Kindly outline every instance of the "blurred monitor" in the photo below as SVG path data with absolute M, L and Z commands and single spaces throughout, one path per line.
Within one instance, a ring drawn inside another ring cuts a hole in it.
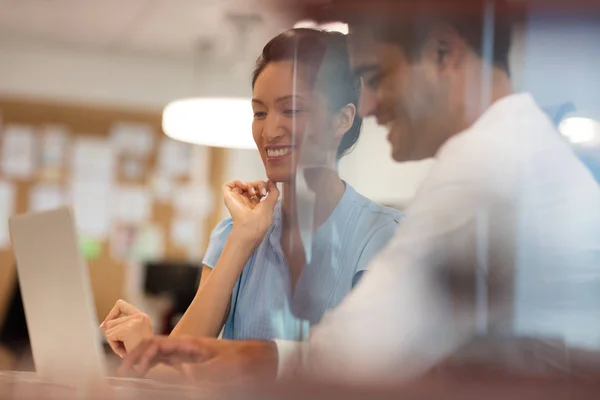
M 165 295 L 171 298 L 174 303 L 172 312 L 174 315 L 183 314 L 189 306 L 195 295 L 200 281 L 201 271 L 201 267 L 199 264 L 179 262 L 162 261 L 160 262 L 149 262 L 145 264 L 145 269 L 144 292 L 150 295 Z

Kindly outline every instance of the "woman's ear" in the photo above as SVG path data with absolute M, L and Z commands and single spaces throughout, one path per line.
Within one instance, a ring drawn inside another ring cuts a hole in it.
M 353 124 L 356 113 L 356 105 L 349 103 L 343 107 L 338 113 L 336 117 L 336 130 L 335 135 L 336 139 L 341 139 L 344 135 L 344 134 L 350 130 Z

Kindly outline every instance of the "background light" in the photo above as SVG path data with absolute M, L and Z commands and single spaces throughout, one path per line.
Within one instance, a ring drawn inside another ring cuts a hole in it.
M 189 98 L 175 101 L 167 105 L 163 112 L 162 127 L 166 135 L 176 140 L 199 145 L 241 149 L 256 149 L 256 145 L 253 139 L 251 129 L 253 118 L 253 113 L 250 100 L 239 98 Z
M 315 21 L 309 20 L 298 21 L 294 26 L 294 28 L 306 28 L 319 29 L 332 32 L 339 32 L 347 35 L 349 31 L 347 23 L 337 22 L 333 22 L 321 24 L 317 24 Z
M 600 140 L 600 122 L 590 118 L 582 117 L 569 117 L 562 121 L 559 126 L 559 130 L 572 144 L 590 144 Z

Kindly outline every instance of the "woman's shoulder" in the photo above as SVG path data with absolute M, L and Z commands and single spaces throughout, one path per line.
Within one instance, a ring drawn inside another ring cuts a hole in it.
M 213 268 L 221 254 L 230 235 L 233 228 L 233 222 L 232 218 L 225 218 L 217 224 L 211 233 L 208 245 L 204 257 L 203 264 L 211 268 Z M 275 225 L 275 222 L 271 227 L 263 240 L 263 244 L 269 238 Z M 280 215 L 276 214 L 274 222 Z
M 213 269 L 222 252 L 228 237 L 233 227 L 233 222 L 231 218 L 226 218 L 217 224 L 211 233 L 208 245 L 203 258 L 203 264 Z
M 215 227 L 212 231 L 210 236 L 210 240 L 227 239 L 232 230 L 233 226 L 233 221 L 231 217 L 221 220 Z M 267 236 L 270 234 L 279 219 L 281 214 L 280 210 L 281 206 L 279 200 L 275 207 L 274 212 L 274 216 L 273 223 L 270 230 L 268 231 Z
M 384 224 L 392 222 L 398 224 L 405 218 L 405 214 L 400 210 L 380 204 L 362 195 L 349 185 L 348 186 L 348 190 L 350 190 L 353 201 L 351 202 L 353 206 L 359 208 L 367 219 L 380 222 Z
M 224 238 L 226 239 L 229 235 L 233 227 L 233 222 L 232 218 L 225 218 L 218 223 L 213 229 L 211 233 L 210 240 L 217 240 L 220 238 Z

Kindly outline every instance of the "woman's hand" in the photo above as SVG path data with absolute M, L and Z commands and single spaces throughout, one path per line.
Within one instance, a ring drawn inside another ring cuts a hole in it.
M 233 181 L 223 185 L 223 191 L 224 201 L 233 219 L 233 229 L 238 231 L 243 237 L 256 243 L 262 241 L 273 221 L 273 211 L 279 196 L 279 192 L 274 182 L 255 181 L 251 182 Z
M 149 316 L 130 304 L 122 300 L 118 300 L 101 325 L 100 328 L 104 333 L 113 351 L 122 358 L 124 357 L 137 347 L 143 341 L 152 338 L 154 334 Z

